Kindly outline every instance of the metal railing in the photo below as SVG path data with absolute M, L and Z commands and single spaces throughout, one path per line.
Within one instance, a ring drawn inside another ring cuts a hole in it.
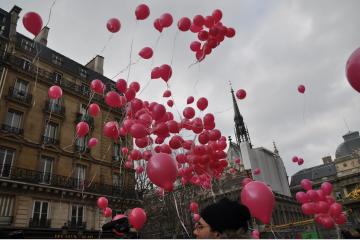
M 30 218 L 29 221 L 29 227 L 36 227 L 43 228 L 47 228 L 51 226 L 51 219 L 43 218 L 38 219 L 34 219 Z
M 20 91 L 20 90 L 13 87 L 9 87 L 9 89 L 7 97 L 9 99 L 16 100 L 16 101 L 24 104 L 30 106 L 32 101 L 32 95 L 29 93 L 24 91 Z
M 69 220 L 68 223 L 68 225 L 67 225 L 69 229 L 73 229 L 73 228 L 77 229 L 82 228 L 82 229 L 86 229 L 86 222 L 78 221 Z
M 2 124 L 1 127 L 1 128 L 3 131 L 17 134 L 21 134 L 22 136 L 23 132 L 23 129 L 14 127 L 6 124 Z
M 52 137 L 42 136 L 42 142 L 45 144 L 52 144 L 57 145 L 59 144 L 59 140 Z
M 115 196 L 132 199 L 136 198 L 135 190 L 130 190 L 121 188 L 117 186 L 93 182 L 88 180 L 81 181 L 80 179 L 71 177 L 37 171 L 23 168 L 13 167 L 10 165 L 0 165 L 0 172 L 6 172 L 5 176 L 0 174 L 0 182 L 2 177 L 9 179 L 28 183 L 43 184 L 50 185 L 55 187 L 94 193 Z

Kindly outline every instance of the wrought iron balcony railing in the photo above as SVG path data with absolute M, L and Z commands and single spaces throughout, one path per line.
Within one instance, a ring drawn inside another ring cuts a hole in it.
M 14 127 L 6 124 L 2 124 L 1 127 L 2 130 L 6 132 L 18 134 L 22 135 L 23 133 L 23 129 Z
M 42 136 L 42 142 L 45 144 L 52 144 L 57 145 L 59 144 L 59 140 L 52 137 Z
M 30 218 L 29 221 L 29 227 L 38 228 L 49 228 L 51 225 L 51 219 L 43 218 L 38 219 L 34 219 Z
M 44 110 L 47 112 L 58 115 L 59 116 L 64 117 L 65 115 L 65 107 L 60 104 L 55 104 L 48 100 L 47 100 L 45 104 L 45 106 Z
M 0 182 L 2 178 L 28 183 L 39 184 L 44 184 L 59 188 L 75 190 L 83 192 L 98 193 L 96 194 L 110 195 L 125 198 L 132 199 L 136 199 L 135 190 L 125 189 L 115 185 L 111 185 L 99 183 L 94 182 L 90 180 L 81 180 L 77 178 L 69 177 L 55 174 L 47 173 L 42 172 L 23 168 L 13 167 L 10 165 L 0 165 L 0 172 L 4 173 L 0 177 Z M 123 182 L 120 186 L 124 186 Z
M 13 87 L 10 87 L 8 93 L 7 98 L 15 101 L 25 105 L 28 106 L 30 106 L 32 102 L 32 96 L 30 93 L 23 91 L 20 90 Z
M 72 220 L 68 221 L 68 225 L 67 225 L 69 229 L 78 229 L 83 228 L 81 229 L 86 229 L 86 222 L 79 221 L 75 221 Z

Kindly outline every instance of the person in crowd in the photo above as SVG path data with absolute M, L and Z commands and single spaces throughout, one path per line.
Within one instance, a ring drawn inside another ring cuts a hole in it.
M 219 239 L 223 238 L 227 239 L 236 238 L 251 238 L 248 232 L 248 222 L 251 217 L 249 209 L 245 206 L 236 201 L 232 201 L 226 198 L 223 198 L 218 202 L 210 205 L 203 209 L 200 214 L 201 218 L 199 220 L 195 225 L 194 234 L 198 239 Z

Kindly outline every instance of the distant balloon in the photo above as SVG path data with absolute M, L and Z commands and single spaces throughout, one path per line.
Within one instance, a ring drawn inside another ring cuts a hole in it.
M 239 89 L 236 93 L 236 97 L 241 100 L 245 98 L 246 96 L 246 91 L 243 89 Z
M 121 27 L 121 25 L 120 21 L 116 18 L 112 18 L 108 20 L 107 25 L 106 25 L 108 30 L 113 33 L 115 33 L 119 31 Z
M 147 18 L 150 14 L 150 10 L 148 6 L 145 4 L 141 4 L 139 5 L 138 5 L 135 11 L 136 19 L 139 20 L 143 20 Z
M 360 93 L 360 48 L 358 48 L 352 53 L 348 60 L 346 64 L 346 74 L 348 81 L 350 84 L 356 91 Z
M 145 59 L 149 59 L 153 56 L 153 52 L 152 48 L 148 47 L 144 47 L 139 53 L 139 57 L 140 56 Z
M 305 92 L 305 86 L 303 85 L 299 85 L 298 88 L 298 92 L 302 94 Z

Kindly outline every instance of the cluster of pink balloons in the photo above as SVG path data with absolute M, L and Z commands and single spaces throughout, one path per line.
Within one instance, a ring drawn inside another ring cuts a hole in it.
M 303 164 L 304 162 L 303 158 L 296 156 L 295 155 L 292 159 L 293 164 L 294 163 L 297 163 L 299 166 Z
M 198 15 L 194 16 L 191 24 L 189 27 L 189 20 L 185 18 L 180 19 L 178 25 L 179 29 L 183 31 L 190 29 L 190 31 L 197 34 L 199 41 L 193 41 L 190 45 L 190 49 L 195 52 L 195 56 L 198 61 L 202 61 L 205 57 L 207 55 L 211 54 L 212 50 L 218 46 L 226 37 L 231 38 L 235 36 L 235 31 L 232 27 L 227 27 L 221 22 L 222 16 L 222 11 L 218 9 L 213 11 L 212 15 L 206 16 Z
M 243 188 L 241 192 L 241 200 L 242 204 L 243 204 L 249 208 L 252 217 L 256 218 L 265 224 L 269 224 L 272 216 L 272 212 L 275 205 L 275 198 L 271 188 L 263 182 L 259 181 L 253 181 L 249 178 L 243 179 Z
M 112 209 L 108 207 L 108 199 L 105 197 L 99 197 L 97 200 L 97 206 L 101 209 L 103 210 L 103 216 L 106 217 L 111 217 L 112 215 Z
M 162 78 L 166 83 L 171 78 L 172 74 L 172 70 L 171 66 L 167 64 L 164 64 L 158 67 L 154 67 L 151 72 L 151 79 L 155 79 Z
M 315 215 L 315 222 L 321 225 L 326 229 L 330 229 L 334 227 L 335 223 L 340 225 L 346 223 L 346 216 L 343 212 L 342 205 L 335 202 L 335 199 L 331 196 L 332 190 L 332 184 L 328 182 L 322 183 L 320 189 L 314 190 L 312 187 L 312 182 L 308 179 L 303 179 L 301 182 L 301 186 L 306 192 L 301 191 L 297 192 L 295 197 L 298 202 L 302 204 L 302 212 L 306 215 Z

